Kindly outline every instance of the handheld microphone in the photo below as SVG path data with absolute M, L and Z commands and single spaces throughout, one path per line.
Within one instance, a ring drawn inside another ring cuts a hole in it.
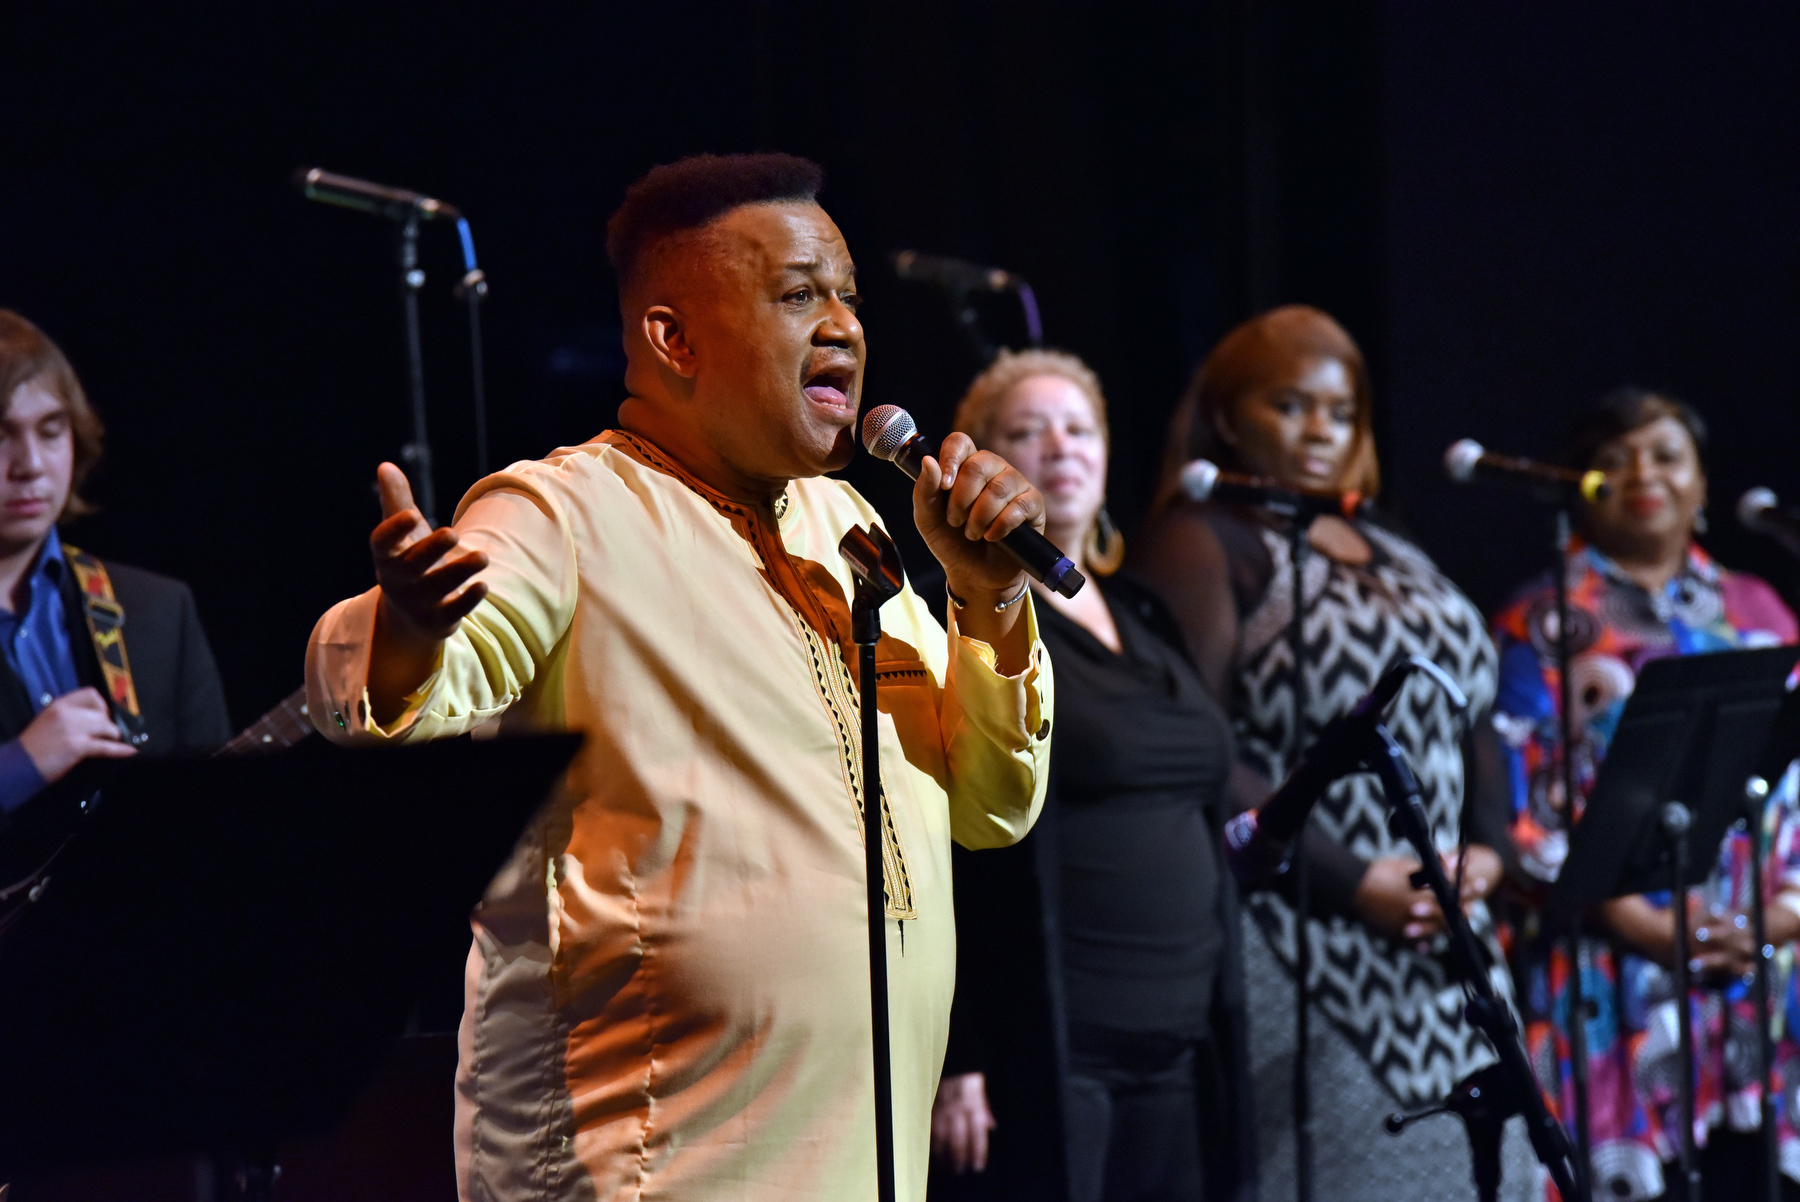
M 1016 288 L 1022 281 L 1004 269 L 980 265 L 953 257 L 932 255 L 908 249 L 893 252 L 890 261 L 897 276 L 902 279 L 936 284 L 953 290 L 1003 292 Z
M 1772 490 L 1759 486 L 1744 492 L 1737 505 L 1736 514 L 1741 524 L 1748 529 L 1771 537 L 1790 553 L 1800 557 L 1800 513 L 1792 509 L 1780 507 L 1778 498 Z
M 1490 453 L 1477 441 L 1463 438 L 1445 452 L 1444 465 L 1449 478 L 1459 483 L 1469 483 L 1479 479 L 1516 484 L 1556 500 L 1572 493 L 1591 503 L 1610 495 L 1611 490 L 1604 473 L 1597 470 L 1582 472 L 1529 460 Z
M 1353 518 L 1366 511 L 1370 502 L 1359 493 L 1288 487 L 1270 479 L 1225 472 L 1209 460 L 1197 459 L 1185 464 L 1179 475 L 1180 486 L 1185 495 L 1198 502 L 1210 500 L 1263 507 L 1286 514 L 1309 517 L 1330 514 Z
M 862 435 L 865 448 L 875 457 L 892 462 L 913 479 L 918 480 L 924 457 L 936 454 L 936 447 L 923 437 L 910 414 L 896 406 L 884 405 L 871 409 L 864 419 Z M 1085 583 L 1085 578 L 1059 548 L 1033 527 L 1021 525 L 998 542 L 1034 578 L 1064 597 L 1073 597 Z
M 414 218 L 460 220 L 462 215 L 454 206 L 413 191 L 378 184 L 329 172 L 319 168 L 303 169 L 295 171 L 294 182 L 308 199 L 373 213 L 395 221 L 404 222 Z
M 1352 709 L 1329 723 L 1280 787 L 1259 808 L 1236 814 L 1226 825 L 1223 838 L 1227 864 L 1245 889 L 1268 888 L 1286 872 L 1295 846 L 1314 806 L 1337 779 L 1359 769 L 1373 750 L 1375 732 L 1387 707 L 1416 670 L 1428 668 L 1441 685 L 1449 680 L 1437 667 L 1413 655 L 1390 668 Z M 1455 708 L 1462 694 L 1451 683 L 1451 704 Z

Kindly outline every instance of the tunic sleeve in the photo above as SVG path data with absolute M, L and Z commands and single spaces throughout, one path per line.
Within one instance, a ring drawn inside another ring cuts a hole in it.
M 940 717 L 948 776 L 947 786 L 952 838 L 970 850 L 1006 846 L 1025 837 L 1041 809 L 1047 788 L 1054 705 L 1053 677 L 1048 653 L 1039 638 L 1032 598 L 1027 598 L 1020 620 L 1025 623 L 1032 650 L 1026 670 L 1015 677 L 1002 676 L 996 671 L 994 651 L 985 643 L 959 635 L 953 606 L 948 614 L 949 659 Z
M 475 578 L 488 584 L 489 593 L 444 644 L 437 667 L 411 697 L 401 715 L 384 727 L 372 723 L 367 685 L 378 588 L 333 606 L 317 623 L 307 649 L 308 712 L 324 735 L 341 742 L 423 739 L 463 734 L 505 710 L 526 690 L 569 630 L 577 592 L 574 546 L 566 518 L 553 499 L 524 476 L 504 473 L 477 486 L 461 504 L 455 525 L 464 548 L 485 551 L 490 564 Z

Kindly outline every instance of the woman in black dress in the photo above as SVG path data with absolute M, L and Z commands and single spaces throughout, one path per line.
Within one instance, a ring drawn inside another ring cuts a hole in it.
M 1220 799 L 1233 758 L 1228 720 L 1204 686 L 1166 609 L 1148 589 L 1115 572 L 1124 542 L 1103 512 L 1108 435 L 1099 381 L 1077 358 L 1057 352 L 1029 351 L 1003 356 L 973 383 L 955 425 L 1017 466 L 1046 497 L 1047 533 L 1091 579 L 1073 600 L 1038 590 L 1039 631 L 1057 669 L 1057 715 L 1049 800 L 1032 834 L 1017 847 L 960 857 L 955 864 L 960 958 L 951 1047 L 934 1112 L 935 1197 L 1114 1199 L 1177 1202 L 1237 1196 L 1240 1158 L 1226 1082 L 1235 1050 L 1235 897 L 1219 856 Z

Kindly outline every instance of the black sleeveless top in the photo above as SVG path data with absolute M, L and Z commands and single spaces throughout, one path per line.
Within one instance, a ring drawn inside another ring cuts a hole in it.
M 1214 984 L 1225 949 L 1221 890 L 1226 888 L 1216 828 L 1233 753 L 1231 726 L 1193 667 L 1167 614 L 1143 588 L 1115 578 L 1095 582 L 1105 595 L 1123 645 L 1117 654 L 1047 604 L 1037 606 L 1041 636 L 1051 655 L 1056 677 L 1056 711 L 1051 773 L 1059 820 L 1059 884 L 1063 961 L 1069 1023 L 1113 1030 L 1204 1037 Z

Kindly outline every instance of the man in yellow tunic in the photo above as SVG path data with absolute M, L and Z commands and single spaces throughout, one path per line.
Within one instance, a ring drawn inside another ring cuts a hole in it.
M 629 389 L 618 430 L 484 479 L 462 500 L 454 526 L 430 532 L 392 464 L 379 471 L 385 518 L 370 537 L 379 585 L 322 617 L 307 651 L 310 710 L 326 735 L 348 742 L 457 735 L 504 713 L 503 724 L 587 733 L 562 796 L 544 810 L 475 913 L 461 1042 L 455 1141 L 463 1200 L 855 1200 L 875 1197 L 875 1150 L 856 670 L 847 603 L 854 582 L 836 547 L 845 530 L 877 518 L 850 486 L 821 477 L 850 459 L 865 352 L 852 261 L 839 231 L 816 202 L 819 169 L 784 155 L 683 159 L 641 179 L 609 225 L 608 251 L 620 278 Z M 1024 577 L 995 541 L 1023 523 L 1042 525 L 1042 498 L 1005 462 L 953 434 L 914 489 L 914 519 L 946 573 L 953 599 L 948 633 L 909 589 L 883 607 L 878 669 L 898 1197 L 924 1198 L 930 1106 L 944 1049 L 955 962 L 949 848 L 1008 845 L 1024 835 L 1043 801 L 1052 717 L 1051 678 Z

